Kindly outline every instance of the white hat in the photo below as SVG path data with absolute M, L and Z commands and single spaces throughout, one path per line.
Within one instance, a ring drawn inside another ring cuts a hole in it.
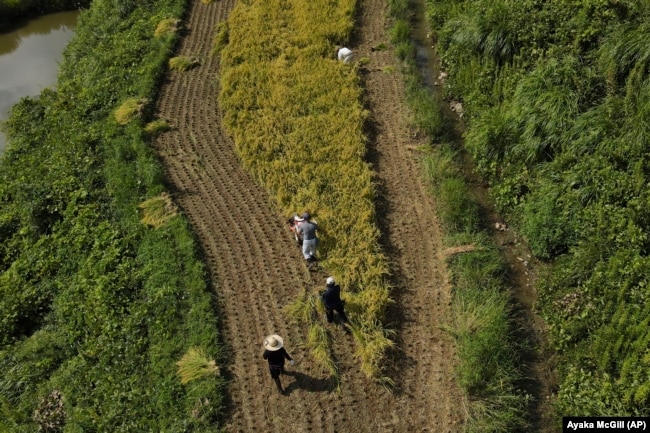
M 305 220 L 297 215 L 294 215 L 294 221 L 301 222 Z
M 334 284 L 335 282 L 334 278 L 330 276 L 326 279 L 326 283 L 327 285 Z
M 283 338 L 276 334 L 274 334 L 267 336 L 264 340 L 263 345 L 266 350 L 272 351 L 276 351 L 282 348 L 283 346 Z

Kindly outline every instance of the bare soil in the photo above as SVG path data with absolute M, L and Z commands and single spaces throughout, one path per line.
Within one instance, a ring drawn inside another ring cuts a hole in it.
M 389 326 L 395 330 L 396 348 L 387 361 L 387 369 L 396 386 L 390 390 L 366 378 L 359 368 L 359 361 L 353 357 L 354 341 L 338 327 L 328 325 L 334 341 L 334 352 L 340 372 L 340 388 L 330 381 L 326 373 L 315 364 L 304 346 L 305 330 L 291 325 L 282 309 L 305 290 L 323 289 L 326 273 L 308 271 L 281 215 L 273 206 L 268 196 L 241 167 L 230 137 L 223 131 L 218 96 L 219 60 L 209 55 L 215 25 L 227 18 L 236 0 L 219 0 L 208 5 L 193 0 L 187 16 L 185 34 L 175 54 L 201 58 L 201 65 L 185 73 L 171 72 L 161 88 L 156 113 L 176 126 L 153 143 L 166 169 L 175 200 L 187 216 L 199 240 L 220 306 L 224 340 L 231 362 L 221 367 L 230 379 L 228 412 L 222 424 L 226 432 L 458 432 L 464 420 L 463 395 L 455 384 L 453 374 L 455 355 L 454 343 L 440 327 L 448 314 L 451 297 L 439 226 L 435 216 L 435 203 L 421 180 L 419 166 L 413 151 L 422 142 L 406 122 L 403 84 L 396 57 L 391 49 L 372 49 L 384 44 L 389 48 L 387 30 L 388 13 L 386 0 L 361 0 L 353 49 L 357 58 L 369 58 L 369 63 L 361 69 L 371 120 L 368 127 L 370 137 L 368 157 L 375 170 L 380 193 L 378 204 L 383 247 L 390 261 L 395 304 L 390 311 Z M 261 355 L 263 337 L 272 333 L 283 335 L 288 352 L 298 361 L 282 379 L 288 395 L 278 394 Z

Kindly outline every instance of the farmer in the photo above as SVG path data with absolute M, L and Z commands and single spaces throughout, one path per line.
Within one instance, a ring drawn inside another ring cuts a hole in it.
M 305 220 L 296 214 L 294 214 L 287 222 L 296 242 L 298 246 L 302 246 L 303 242 L 302 236 L 298 233 L 298 225 Z
M 352 60 L 353 56 L 353 52 L 349 49 L 345 47 L 342 47 L 338 49 L 337 56 L 338 60 L 344 63 L 350 63 Z
M 326 311 L 326 316 L 328 323 L 332 323 L 334 318 L 334 310 L 338 313 L 342 326 L 346 327 L 348 320 L 344 311 L 344 303 L 340 297 L 340 286 L 336 284 L 334 278 L 330 276 L 326 280 L 326 289 L 321 295 Z
M 302 248 L 303 255 L 309 266 L 316 261 L 315 254 L 318 241 L 316 235 L 316 231 L 318 227 L 316 223 L 310 220 L 310 215 L 308 212 L 304 212 L 302 216 L 303 221 L 298 223 L 297 230 L 298 235 L 302 237 L 303 241 Z
M 268 360 L 269 368 L 271 376 L 275 383 L 280 394 L 285 394 L 280 381 L 280 374 L 285 373 L 284 368 L 285 358 L 290 361 L 290 365 L 293 366 L 294 362 L 285 349 L 283 345 L 283 338 L 276 334 L 272 334 L 265 338 L 263 344 L 264 349 L 263 358 Z

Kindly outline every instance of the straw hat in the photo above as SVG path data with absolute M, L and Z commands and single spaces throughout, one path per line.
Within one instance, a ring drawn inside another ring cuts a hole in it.
M 283 338 L 276 334 L 274 334 L 267 336 L 264 340 L 263 345 L 266 350 L 272 351 L 276 351 L 282 348 L 283 346 Z

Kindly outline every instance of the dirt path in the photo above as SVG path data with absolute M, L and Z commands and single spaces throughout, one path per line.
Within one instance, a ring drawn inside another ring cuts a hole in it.
M 454 352 L 452 342 L 438 327 L 448 311 L 450 296 L 433 204 L 421 182 L 411 146 L 417 145 L 404 119 L 403 86 L 399 74 L 384 72 L 386 66 L 398 66 L 392 51 L 370 49 L 389 40 L 385 28 L 386 1 L 382 0 L 361 0 L 355 49 L 357 56 L 371 59 L 363 74 L 373 118 L 370 157 L 376 169 L 381 192 L 381 226 L 394 280 L 396 305 L 391 312 L 392 325 L 397 331 L 397 349 L 392 370 L 397 385 L 393 392 L 367 380 L 359 370 L 358 361 L 351 356 L 355 342 L 338 328 L 330 328 L 335 342 L 335 356 L 340 369 L 341 387 L 338 391 L 300 345 L 305 331 L 288 323 L 282 309 L 304 289 L 315 290 L 323 286 L 325 275 L 308 273 L 281 217 L 270 203 L 268 197 L 240 167 L 232 142 L 220 126 L 221 112 L 217 104 L 219 61 L 209 56 L 214 26 L 226 19 L 236 0 L 220 0 L 209 5 L 193 0 L 186 20 L 187 32 L 175 55 L 197 56 L 203 60 L 202 65 L 186 73 L 171 73 L 160 91 L 157 113 L 177 127 L 159 138 L 154 144 L 163 162 L 177 202 L 188 217 L 200 241 L 221 307 L 223 336 L 233 363 L 223 366 L 231 379 L 229 412 L 223 426 L 227 432 L 458 432 L 462 401 L 452 379 Z M 285 337 L 287 349 L 299 362 L 283 380 L 288 396 L 277 395 L 261 356 L 262 337 L 275 331 Z

